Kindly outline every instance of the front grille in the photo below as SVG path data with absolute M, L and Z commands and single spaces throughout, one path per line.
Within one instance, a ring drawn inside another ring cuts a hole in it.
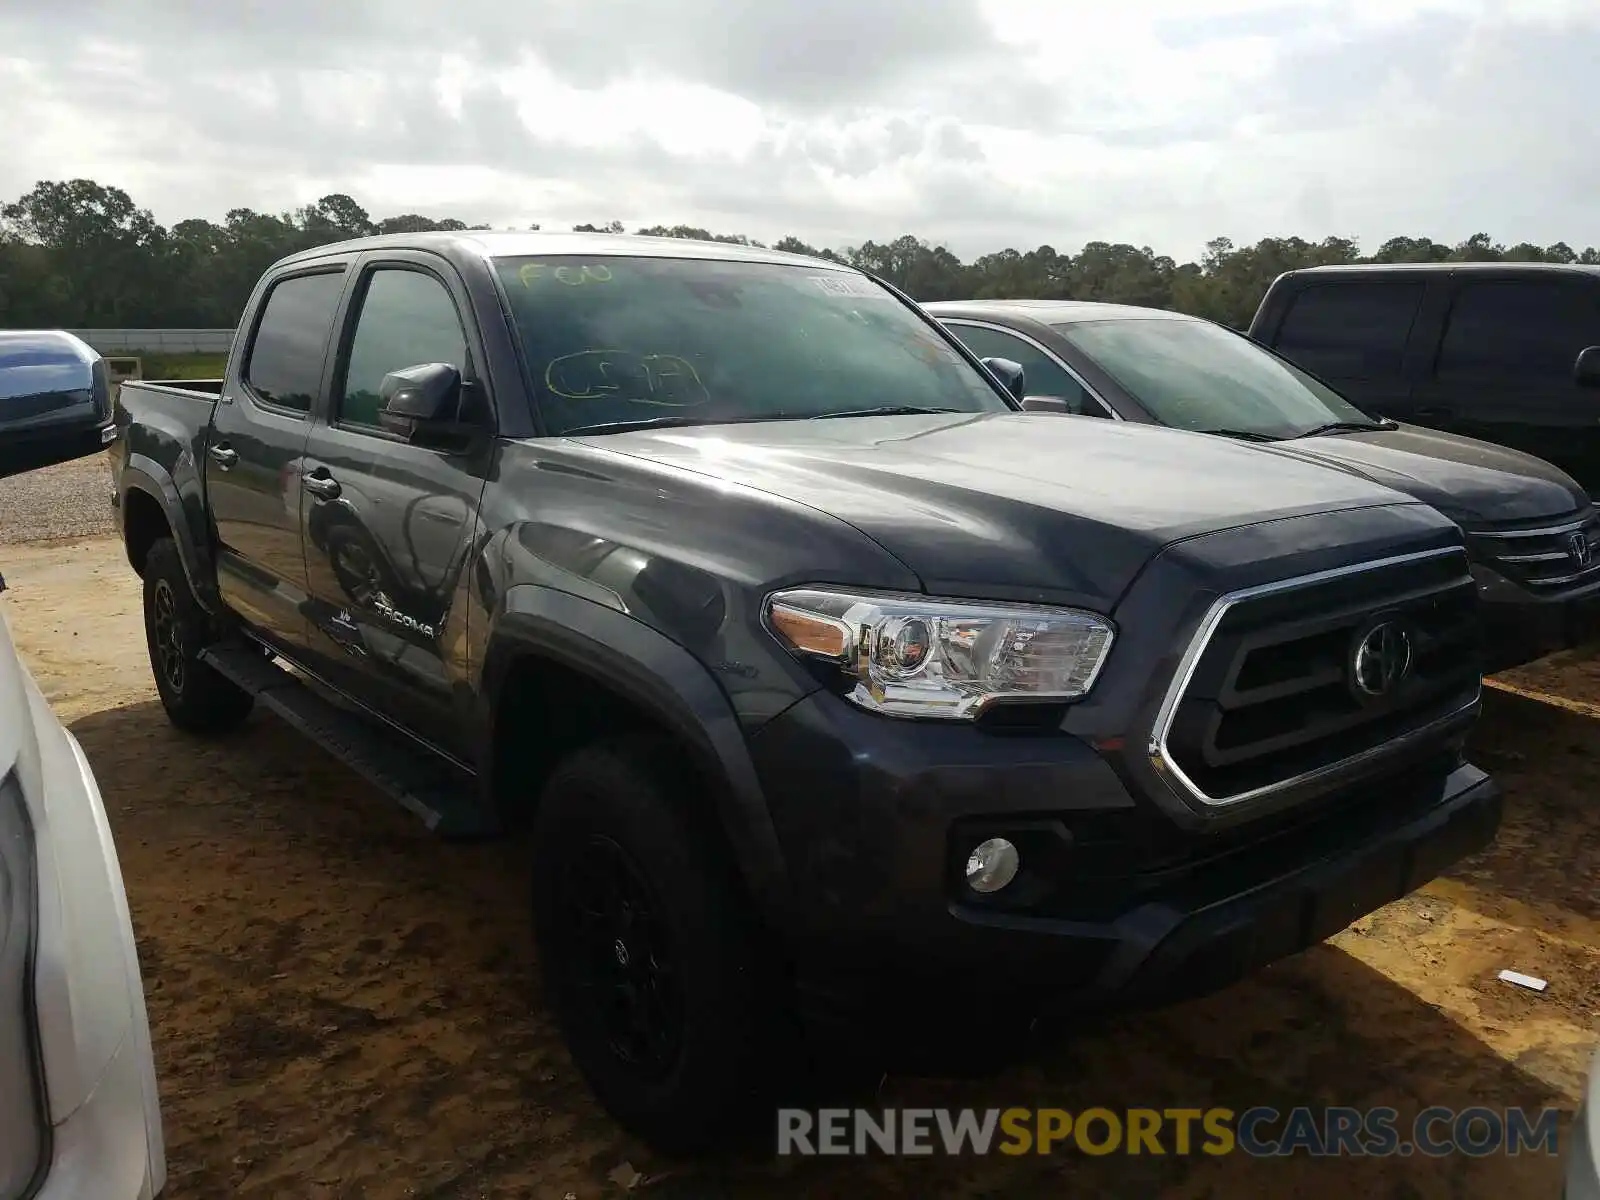
M 1349 761 L 1370 758 L 1476 703 L 1481 683 L 1477 603 L 1464 552 L 1452 551 L 1398 559 L 1225 596 L 1204 621 L 1154 733 L 1156 758 L 1205 804 L 1231 803 L 1301 778 L 1333 771 Z
M 1469 533 L 1469 539 L 1482 558 L 1507 578 L 1543 593 L 1556 593 L 1600 582 L 1600 512 L 1593 511 L 1564 521 L 1547 521 L 1535 526 L 1514 529 L 1476 530 Z

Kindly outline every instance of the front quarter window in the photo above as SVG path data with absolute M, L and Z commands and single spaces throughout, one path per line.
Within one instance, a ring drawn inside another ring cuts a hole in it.
M 894 408 L 972 413 L 1009 411 L 1011 405 L 936 329 L 885 289 L 855 272 L 774 263 L 607 255 L 496 259 L 543 421 L 549 433 L 661 419 L 695 423 L 798 419 Z
M 1008 358 L 1023 367 L 1027 394 L 1033 397 L 1051 397 L 1065 401 L 1070 411 L 1077 415 L 1106 416 L 1106 410 L 1071 374 L 1043 351 L 1018 336 L 988 327 L 950 321 L 946 326 L 979 358 Z

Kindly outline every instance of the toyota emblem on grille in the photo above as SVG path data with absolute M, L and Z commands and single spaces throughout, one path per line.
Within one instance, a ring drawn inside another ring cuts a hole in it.
M 1568 553 L 1578 567 L 1583 568 L 1588 566 L 1592 556 L 1593 550 L 1584 531 L 1571 533 L 1567 539 Z
M 1359 699 L 1375 699 L 1389 695 L 1408 675 L 1412 667 L 1413 651 L 1411 635 L 1399 621 L 1387 620 L 1374 625 L 1365 631 L 1356 642 L 1350 665 L 1351 681 Z

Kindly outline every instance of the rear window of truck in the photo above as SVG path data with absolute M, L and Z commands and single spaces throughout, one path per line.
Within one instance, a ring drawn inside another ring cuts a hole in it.
M 321 387 L 325 354 L 344 281 L 343 270 L 287 277 L 272 285 L 265 300 L 242 377 L 252 393 L 267 403 L 298 412 L 308 412 Z
M 1351 281 L 1314 282 L 1293 296 L 1273 347 L 1308 371 L 1329 379 L 1376 380 L 1398 378 L 1412 324 L 1422 301 L 1425 285 L 1422 281 Z

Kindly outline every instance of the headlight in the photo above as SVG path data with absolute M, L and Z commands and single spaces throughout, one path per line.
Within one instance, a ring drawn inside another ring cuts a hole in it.
M 995 604 L 905 596 L 878 596 L 804 587 L 775 593 L 768 600 L 767 620 L 774 633 L 793 650 L 810 657 L 835 662 L 856 682 L 849 699 L 865 708 L 895 716 L 972 720 L 996 703 L 1074 700 L 1089 692 L 1110 650 L 1115 630 L 1105 617 L 1081 610 L 1017 604 Z
M 42 1110 L 37 1067 L 34 1012 L 33 945 L 37 898 L 35 851 L 32 827 L 15 774 L 0 775 L 0 1096 L 6 1096 L 5 1112 L 11 1114 L 0 1119 L 0 1197 L 24 1195 L 42 1167 L 48 1122 Z

